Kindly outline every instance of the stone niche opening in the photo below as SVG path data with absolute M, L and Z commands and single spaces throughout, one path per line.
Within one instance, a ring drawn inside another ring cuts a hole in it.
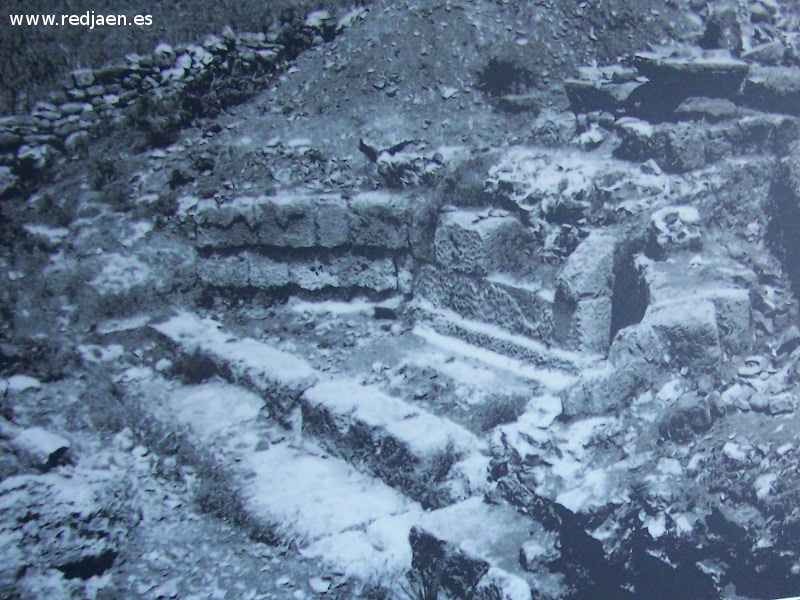
M 648 307 L 650 298 L 649 287 L 642 271 L 637 267 L 634 255 L 629 253 L 620 253 L 615 257 L 614 266 L 614 282 L 611 300 L 611 320 L 610 341 L 613 341 L 617 333 L 624 328 L 641 322 Z
M 800 298 L 800 263 L 797 259 L 800 254 L 800 205 L 800 152 L 796 151 L 779 163 L 771 186 L 767 212 L 769 218 L 767 232 L 767 240 L 770 248 L 779 261 L 788 276 L 794 298 Z

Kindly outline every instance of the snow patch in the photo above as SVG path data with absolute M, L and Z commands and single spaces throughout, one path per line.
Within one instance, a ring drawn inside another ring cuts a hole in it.
M 69 229 L 63 227 L 53 228 L 45 225 L 37 224 L 26 224 L 22 226 L 28 233 L 34 237 L 42 238 L 52 245 L 60 244 L 69 234 Z
M 39 389 L 42 387 L 42 383 L 38 379 L 25 375 L 13 375 L 6 380 L 7 388 L 9 391 L 18 392 L 22 392 L 31 389 Z
M 120 319 L 112 319 L 101 322 L 96 329 L 102 335 L 108 335 L 108 334 L 135 330 L 143 328 L 151 322 L 151 317 L 147 315 L 141 315 L 133 317 Z
M 734 442 L 730 441 L 725 443 L 723 447 L 722 452 L 729 458 L 733 460 L 739 462 L 744 462 L 747 458 L 747 452 L 739 445 Z
M 147 282 L 151 275 L 151 269 L 136 257 L 114 253 L 107 256 L 101 271 L 90 283 L 101 295 L 114 294 L 122 294 Z
M 650 516 L 647 516 L 644 522 L 644 526 L 647 530 L 650 536 L 654 539 L 658 539 L 666 533 L 666 518 L 665 513 L 661 512 L 654 517 Z
M 754 483 L 754 488 L 758 499 L 763 500 L 771 494 L 773 485 L 778 478 L 778 474 L 771 473 L 769 474 L 765 474 L 757 477 Z
M 381 307 L 393 309 L 397 309 L 402 301 L 399 297 L 394 297 L 381 302 L 372 302 L 359 298 L 348 301 L 320 301 L 316 302 L 303 300 L 297 298 L 293 298 L 286 304 L 292 312 L 301 313 L 342 315 L 366 313 L 371 312 L 376 307 Z
M 381 429 L 406 444 L 416 456 L 427 457 L 446 452 L 451 448 L 459 454 L 467 454 L 484 446 L 471 432 L 448 420 L 442 419 L 396 398 L 386 395 L 378 387 L 362 385 L 352 379 L 338 378 L 333 380 L 321 382 L 304 392 L 304 399 L 313 405 L 323 407 L 335 415 L 346 418 L 353 418 L 370 426 Z
M 494 368 L 503 370 L 524 379 L 537 381 L 553 392 L 561 391 L 574 384 L 576 378 L 561 371 L 538 368 L 524 363 L 518 360 L 470 344 L 459 339 L 439 334 L 426 326 L 416 325 L 412 332 L 430 344 L 448 352 L 475 359 Z
M 316 380 L 316 372 L 305 360 L 274 348 L 251 338 L 238 339 L 221 331 L 219 323 L 211 319 L 202 319 L 190 313 L 182 313 L 165 322 L 152 327 L 190 352 L 198 349 L 209 354 L 233 368 L 250 377 L 257 383 L 269 385 L 271 381 L 290 386 L 305 386 Z

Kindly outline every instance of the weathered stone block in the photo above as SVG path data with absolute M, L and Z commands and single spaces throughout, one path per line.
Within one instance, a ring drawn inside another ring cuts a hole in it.
M 753 66 L 744 84 L 742 98 L 746 105 L 765 111 L 796 115 L 800 115 L 800 73 L 794 68 Z
M 198 246 L 214 248 L 231 248 L 257 246 L 304 248 L 319 246 L 330 248 L 348 245 L 395 249 L 407 248 L 406 199 L 387 194 L 375 193 L 361 194 L 348 202 L 337 195 L 311 195 L 303 193 L 284 192 L 275 196 L 241 197 L 220 203 L 212 201 L 194 201 L 192 205 L 181 212 L 194 223 Z M 190 199 L 184 199 L 181 203 L 188 206 Z
M 314 199 L 306 196 L 298 196 L 291 194 L 281 194 L 274 198 L 272 202 L 266 202 L 260 205 L 262 225 L 258 235 L 260 244 L 298 248 L 307 248 L 316 245 L 316 233 L 313 209 Z
M 721 356 L 721 347 L 714 303 L 708 300 L 696 301 L 691 300 L 650 306 L 644 320 L 665 343 L 671 363 L 681 367 L 685 366 L 694 371 L 701 371 L 711 365 L 718 366 Z
M 638 359 L 620 367 L 606 370 L 582 379 L 579 385 L 571 387 L 562 397 L 563 414 L 569 416 L 602 414 L 627 404 L 647 383 L 649 372 L 652 368 L 646 361 Z
M 351 223 L 351 245 L 358 246 L 384 247 L 391 249 L 399 249 L 408 247 L 407 210 L 407 202 L 402 196 L 381 192 L 368 192 L 357 195 L 349 201 L 349 206 L 352 212 Z
M 486 275 L 492 272 L 501 272 L 512 273 L 521 269 L 522 265 L 516 264 L 528 257 L 534 241 L 516 217 L 497 211 L 467 211 L 461 210 L 444 213 L 437 228 L 434 240 L 434 249 L 437 262 L 441 265 L 460 272 L 482 275 Z
M 247 252 L 243 252 L 237 256 L 215 257 L 198 261 L 197 269 L 200 280 L 207 284 L 219 287 L 271 289 L 284 287 L 289 284 L 290 280 L 288 265 L 268 258 Z
M 636 68 L 652 82 L 666 88 L 665 93 L 675 93 L 674 87 L 678 87 L 685 97 L 692 96 L 723 97 L 735 93 L 748 72 L 750 66 L 743 61 L 736 59 L 727 50 L 713 50 L 703 51 L 698 48 L 676 48 L 671 45 L 651 52 L 641 52 L 634 55 L 633 61 Z
M 587 238 L 583 240 L 568 258 L 557 279 L 556 288 L 567 300 L 575 301 L 588 297 L 594 298 L 610 295 L 614 281 L 613 269 L 616 240 L 613 236 L 598 232 L 593 232 Z
M 486 279 L 448 271 L 431 265 L 424 265 L 418 270 L 414 285 L 414 294 L 431 302 L 435 307 L 451 310 L 466 318 L 497 325 L 511 332 L 542 340 L 548 339 L 552 331 L 552 306 L 539 289 L 516 282 L 510 279 L 506 280 L 498 278 Z
M 554 338 L 565 347 L 570 349 L 606 353 L 610 343 L 612 307 L 611 298 L 614 281 L 614 255 L 617 241 L 610 235 L 594 232 L 585 239 L 568 258 L 556 281 L 556 290 L 553 308 Z
M 85 88 L 90 86 L 94 83 L 95 79 L 95 75 L 91 69 L 78 69 L 71 73 L 74 83 L 75 87 L 80 88 Z
M 575 112 L 609 111 L 613 113 L 624 108 L 632 94 L 644 84 L 640 81 L 633 80 L 619 83 L 611 81 L 595 81 L 572 79 L 566 79 L 564 84 L 570 103 L 570 108 Z
M 304 289 L 310 291 L 318 291 L 327 287 L 338 288 L 361 288 L 381 292 L 396 290 L 398 286 L 397 271 L 391 259 L 387 258 L 376 260 L 371 260 L 365 257 L 350 254 L 332 258 L 328 261 L 323 260 L 304 262 L 306 261 L 291 263 L 289 269 L 291 282 Z
M 723 349 L 730 356 L 737 355 L 751 350 L 754 340 L 754 333 L 751 312 L 751 303 L 748 291 L 743 289 L 722 289 L 712 293 L 708 296 L 715 306 L 716 318 L 720 341 Z
M 314 220 L 316 225 L 319 245 L 326 248 L 331 248 L 348 244 L 350 240 L 350 217 L 347 204 L 344 200 L 337 198 L 321 198 L 314 206 Z
M 316 242 L 314 215 L 311 209 L 313 200 L 305 196 L 289 194 L 283 194 L 273 197 L 241 197 L 221 204 L 207 203 L 199 205 L 193 215 L 196 226 L 197 242 L 202 247 L 214 247 L 218 248 L 233 247 L 261 246 L 312 247 Z
M 615 153 L 616 157 L 628 160 L 639 161 L 654 159 L 662 169 L 668 172 L 680 173 L 703 167 L 706 163 L 705 145 L 707 136 L 705 131 L 694 124 L 685 122 L 675 123 L 665 123 L 654 126 L 642 120 L 631 118 L 622 118 L 617 123 L 617 129 L 623 140 Z
M 701 218 L 696 208 L 692 206 L 667 206 L 655 212 L 651 217 L 647 251 L 648 256 L 655 259 L 663 259 L 670 253 L 681 250 L 698 250 L 702 245 Z
M 572 310 L 565 311 L 563 306 L 556 303 L 553 316 L 555 339 L 565 347 L 569 349 L 590 352 L 604 353 L 608 350 L 610 342 L 612 306 L 611 297 L 592 298 L 578 301 Z

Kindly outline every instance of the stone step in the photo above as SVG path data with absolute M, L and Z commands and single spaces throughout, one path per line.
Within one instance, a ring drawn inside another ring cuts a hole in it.
M 178 214 L 200 248 L 242 248 L 265 247 L 304 248 L 332 248 L 344 246 L 384 248 L 394 250 L 406 249 L 409 245 L 408 214 L 408 199 L 403 196 L 381 192 L 365 192 L 348 199 L 332 194 L 311 194 L 300 191 L 285 191 L 273 196 L 245 196 L 223 201 L 185 197 L 180 200 Z
M 402 532 L 382 531 L 375 524 L 400 515 L 421 515 L 419 506 L 382 482 L 361 473 L 341 459 L 333 457 L 310 440 L 298 439 L 270 426 L 262 417 L 263 399 L 250 391 L 225 383 L 209 383 L 186 387 L 160 378 L 147 368 L 128 369 L 120 378 L 127 397 L 136 400 L 148 416 L 169 430 L 184 432 L 189 448 L 182 451 L 195 460 L 211 462 L 199 471 L 207 473 L 209 465 L 230 480 L 233 499 L 241 502 L 246 519 L 257 533 L 268 532 L 288 542 L 296 542 L 301 549 L 339 567 L 347 573 L 368 579 L 388 573 L 396 575 L 404 571 L 409 560 Z
M 603 359 L 600 355 L 568 351 L 550 347 L 543 343 L 525 336 L 512 333 L 496 325 L 464 317 L 452 310 L 438 307 L 426 299 L 415 299 L 410 307 L 420 324 L 424 324 L 439 334 L 464 341 L 474 347 L 487 350 L 499 355 L 514 359 L 522 363 L 555 372 L 559 377 L 563 375 L 574 376 L 580 373 L 583 369 L 590 368 Z
M 343 377 L 331 379 L 316 371 L 303 359 L 250 338 L 238 339 L 222 332 L 215 321 L 188 314 L 183 314 L 153 327 L 179 346 L 184 354 L 198 352 L 212 360 L 223 375 L 234 383 L 241 383 L 262 397 L 270 414 L 286 425 L 297 425 L 299 407 L 303 430 L 316 435 L 326 448 L 409 495 L 427 507 L 442 506 L 482 491 L 488 462 L 483 442 L 462 427 L 370 386 Z
M 665 171 L 671 173 L 682 173 L 694 170 L 727 158 L 748 155 L 784 155 L 789 151 L 792 141 L 796 139 L 800 125 L 796 118 L 778 114 L 757 113 L 718 123 L 667 122 L 654 125 L 646 121 L 630 117 L 619 119 L 615 124 L 622 141 L 613 155 L 618 158 L 640 162 L 652 159 Z
M 496 275 L 485 277 L 455 272 L 440 266 L 425 264 L 418 268 L 413 285 L 415 297 L 426 300 L 437 308 L 454 311 L 464 318 L 499 326 L 511 333 L 539 340 L 549 340 L 553 330 L 552 307 L 552 291 L 532 283 L 528 284 L 511 277 Z
M 182 313 L 166 321 L 150 326 L 178 346 L 183 354 L 199 354 L 210 359 L 228 380 L 245 386 L 265 399 L 267 411 L 274 417 L 282 420 L 296 406 L 303 391 L 318 382 L 318 374 L 305 360 L 273 348 L 252 338 L 239 339 L 220 330 L 219 322 L 209 319 L 203 319 L 191 313 Z
M 443 506 L 484 490 L 489 458 L 480 453 L 487 450 L 485 444 L 463 427 L 385 393 L 375 386 L 363 385 L 352 379 L 339 377 L 334 379 L 320 382 L 302 395 L 303 429 L 316 435 L 324 446 L 355 464 L 362 464 L 371 473 L 404 492 L 427 508 Z
M 727 50 L 704 50 L 694 47 L 684 47 L 664 46 L 651 51 L 636 53 L 633 58 L 634 67 L 652 82 L 663 89 L 664 93 L 673 93 L 672 88 L 678 88 L 686 96 L 698 96 L 721 97 L 730 96 L 737 92 L 750 67 L 747 63 L 736 58 Z
M 539 389 L 547 392 L 558 393 L 575 382 L 576 376 L 560 368 L 549 368 L 532 365 L 486 348 L 474 345 L 460 338 L 441 334 L 428 324 L 417 324 L 414 328 L 414 334 L 424 339 L 428 346 L 445 350 L 455 355 L 469 358 L 495 372 L 505 373 L 508 378 L 514 377 L 536 383 Z
M 525 573 L 518 562 L 522 545 L 552 546 L 552 537 L 545 534 L 541 526 L 505 506 L 491 506 L 475 497 L 442 509 L 427 511 L 384 483 L 363 474 L 343 460 L 331 456 L 309 439 L 287 441 L 280 431 L 271 431 L 260 415 L 264 400 L 251 392 L 226 383 L 209 383 L 188 387 L 164 380 L 147 368 L 131 368 L 118 379 L 126 397 L 134 400 L 160 426 L 182 433 L 190 448 L 183 451 L 208 462 L 230 480 L 231 488 L 224 491 L 239 500 L 247 522 L 297 545 L 302 553 L 352 577 L 402 591 L 407 572 L 429 558 L 420 539 L 433 539 L 449 549 L 449 560 L 440 560 L 435 585 L 453 593 L 466 583 L 476 594 L 474 598 L 531 599 L 531 584 L 540 586 L 544 572 Z M 553 590 L 559 584 L 551 575 Z

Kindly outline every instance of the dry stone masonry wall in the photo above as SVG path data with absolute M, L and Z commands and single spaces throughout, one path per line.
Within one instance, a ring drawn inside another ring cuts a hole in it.
M 129 54 L 123 61 L 97 69 L 77 69 L 66 77 L 62 90 L 53 92 L 49 99 L 37 102 L 29 115 L 0 117 L 0 169 L 4 169 L 0 180 L 10 180 L 12 175 L 31 175 L 43 169 L 61 155 L 72 155 L 84 148 L 91 138 L 102 127 L 130 123 L 136 106 L 145 97 L 151 99 L 144 111 L 160 104 L 180 108 L 184 103 L 203 96 L 217 93 L 238 78 L 246 77 L 251 80 L 274 73 L 288 59 L 296 57 L 299 52 L 334 36 L 358 16 L 358 10 L 336 22 L 327 11 L 320 10 L 309 14 L 305 21 L 295 30 L 293 25 L 266 33 L 234 33 L 229 27 L 219 36 L 209 34 L 202 44 L 158 44 L 152 53 L 147 55 Z M 244 99 L 242 95 L 219 100 L 223 105 Z

